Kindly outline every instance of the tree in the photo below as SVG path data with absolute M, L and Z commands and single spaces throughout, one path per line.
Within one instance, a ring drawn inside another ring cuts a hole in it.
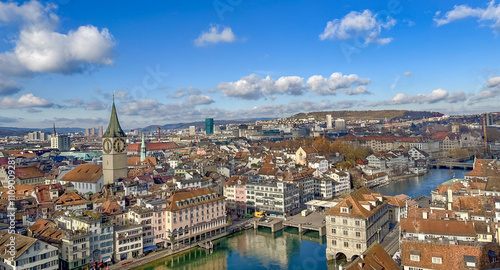
M 231 215 L 228 215 L 227 222 L 229 224 L 231 224 L 232 223 L 231 219 Z

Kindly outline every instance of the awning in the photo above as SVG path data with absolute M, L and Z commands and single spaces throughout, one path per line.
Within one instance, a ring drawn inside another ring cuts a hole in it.
M 111 256 L 107 256 L 103 258 L 103 262 L 110 262 L 111 260 Z
M 157 249 L 157 246 L 156 245 L 152 245 L 152 246 L 145 247 L 143 248 L 143 252 L 147 252 L 148 251 Z

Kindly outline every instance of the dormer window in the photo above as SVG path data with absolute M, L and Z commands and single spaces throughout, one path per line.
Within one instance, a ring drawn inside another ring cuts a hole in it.
M 347 207 L 341 207 L 341 212 L 344 213 L 349 213 L 349 208 Z

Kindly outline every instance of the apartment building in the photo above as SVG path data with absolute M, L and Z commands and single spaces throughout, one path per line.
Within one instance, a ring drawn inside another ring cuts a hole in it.
M 337 258 L 344 255 L 349 262 L 356 256 L 360 256 L 372 243 L 381 242 L 387 234 L 389 230 L 388 203 L 386 199 L 380 194 L 374 193 L 366 187 L 353 192 L 336 205 L 326 212 L 327 240 L 327 247 L 326 251 L 327 259 Z
M 131 224 L 141 225 L 143 234 L 142 236 L 143 244 L 143 248 L 149 250 L 157 248 L 154 242 L 155 237 L 154 234 L 154 209 L 150 208 L 140 207 L 134 207 L 130 208 L 127 214 L 130 225 Z
M 300 206 L 299 189 L 295 184 L 278 181 L 266 181 L 264 182 L 250 182 L 246 185 L 248 213 L 261 212 L 265 212 L 270 215 L 282 217 L 286 214 L 293 214 L 298 212 Z
M 59 227 L 63 229 L 78 231 L 84 230 L 90 233 L 89 239 L 90 257 L 90 263 L 102 263 L 110 262 L 113 254 L 113 224 L 110 222 L 100 214 L 90 211 L 83 211 L 81 214 L 77 213 L 70 213 L 60 216 L 56 221 Z
M 59 269 L 59 253 L 58 248 L 35 238 L 25 236 L 16 234 L 11 234 L 6 231 L 0 230 L 0 269 L 11 270 L 38 269 L 56 270 Z M 14 247 L 14 252 L 9 252 L 11 250 L 10 244 Z
M 115 226 L 114 229 L 113 239 L 114 243 L 114 249 L 113 256 L 115 261 L 122 261 L 131 259 L 136 258 L 143 254 L 143 234 L 142 225 L 127 225 L 123 226 Z
M 164 219 L 166 227 L 166 247 L 172 247 L 175 245 L 179 246 L 201 241 L 226 233 L 227 219 L 226 213 L 225 198 L 217 193 L 209 189 L 197 189 L 199 190 L 187 191 L 183 190 L 175 192 L 171 197 L 167 199 L 166 215 Z

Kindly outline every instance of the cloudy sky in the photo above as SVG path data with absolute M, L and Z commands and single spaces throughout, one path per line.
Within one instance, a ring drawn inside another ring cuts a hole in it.
M 398 1 L 256 1 L 234 0 L 194 1 L 142 1 L 131 4 L 121 1 L 58 0 L 51 2 L 0 2 L 0 126 L 35 127 L 50 127 L 54 121 L 61 127 L 90 127 L 108 123 L 113 90 L 122 125 L 127 129 L 157 124 L 200 121 L 207 117 L 218 119 L 233 119 L 288 116 L 298 112 L 326 110 L 368 110 L 391 109 L 430 110 L 451 114 L 497 111 L 500 92 L 499 50 L 500 46 L 500 3 L 493 1 Z

